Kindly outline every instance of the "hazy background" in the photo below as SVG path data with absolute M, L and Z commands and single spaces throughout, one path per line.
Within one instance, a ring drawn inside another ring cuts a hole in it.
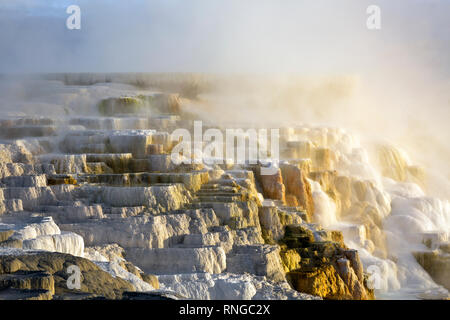
M 427 65 L 442 77 L 449 76 L 450 66 L 448 56 L 450 41 L 449 23 L 450 13 L 450 2 L 445 0 L 366 1 L 362 0 L 326 1 L 285 0 L 281 2 L 273 0 L 151 0 L 0 0 L 0 6 L 1 72 L 48 72 L 52 71 L 77 72 L 159 71 L 214 72 L 300 72 L 304 73 L 364 71 L 369 72 L 374 68 L 410 67 L 419 63 Z M 382 29 L 378 31 L 366 30 L 366 8 L 371 4 L 379 5 L 382 15 Z M 80 5 L 82 17 L 81 30 L 69 30 L 65 28 L 66 8 L 71 4 Z
M 194 72 L 239 74 L 248 73 L 264 75 L 268 81 L 244 81 L 239 77 L 217 90 L 216 95 L 209 98 L 207 105 L 208 116 L 222 119 L 227 117 L 258 122 L 267 120 L 292 121 L 343 126 L 377 139 L 389 139 L 407 150 L 414 161 L 429 167 L 438 182 L 433 192 L 450 198 L 450 151 L 448 123 L 450 116 L 450 0 L 370 0 L 335 1 L 315 0 L 304 1 L 298 0 L 130 0 L 126 1 L 100 0 L 0 0 L 0 73 L 79 72 Z M 67 30 L 66 25 L 66 7 L 74 3 L 81 7 L 81 30 Z M 381 30 L 366 29 L 367 8 L 371 3 L 381 7 Z

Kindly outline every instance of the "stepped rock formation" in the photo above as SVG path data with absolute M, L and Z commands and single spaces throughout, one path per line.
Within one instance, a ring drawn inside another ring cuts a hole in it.
M 177 128 L 186 128 L 192 135 L 195 116 L 184 107 L 186 99 L 177 94 L 125 89 L 118 92 L 113 88 L 99 90 L 94 84 L 83 88 L 82 95 L 95 97 L 93 103 L 81 105 L 82 100 L 75 100 L 79 89 L 61 85 L 61 89 L 74 90 L 74 101 L 62 116 L 23 114 L 1 114 L 0 147 L 0 299 L 357 299 L 375 299 L 378 293 L 401 288 L 400 279 L 410 279 L 418 269 L 427 286 L 437 287 L 433 280 L 448 288 L 448 238 L 440 237 L 432 249 L 421 244 L 425 231 L 433 229 L 434 224 L 420 215 L 430 208 L 441 208 L 440 222 L 447 223 L 449 209 L 441 202 L 427 199 L 419 186 L 424 186 L 423 171 L 409 163 L 398 150 L 386 146 L 379 149 L 380 170 L 385 177 L 375 174 L 364 149 L 347 133 L 340 129 L 302 125 L 280 126 L 280 163 L 274 175 L 262 175 L 262 163 L 174 163 L 170 154 L 177 142 L 171 140 L 170 133 Z M 418 241 L 423 250 L 415 252 L 414 269 L 409 273 L 402 259 L 413 254 L 392 245 L 393 237 L 418 240 L 412 236 L 422 237 Z M 81 289 L 68 289 L 69 266 L 77 266 L 81 272 Z M 374 288 L 370 280 L 374 266 L 379 269 L 380 284 Z M 76 75 L 65 75 L 65 83 L 78 83 Z M 413 218 L 404 212 L 405 203 L 412 206 Z M 225 133 L 226 127 L 217 123 L 218 131 Z M 440 287 L 438 298 L 447 297 Z

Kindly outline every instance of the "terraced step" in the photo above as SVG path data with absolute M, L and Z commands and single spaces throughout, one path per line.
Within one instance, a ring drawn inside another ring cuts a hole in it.
M 75 175 L 67 174 L 55 174 L 53 175 L 48 175 L 47 178 L 47 184 L 50 185 L 55 185 L 68 184 L 77 185 L 78 181 L 77 183 L 76 177 Z
M 11 176 L 34 175 L 42 174 L 44 173 L 49 174 L 54 173 L 54 169 L 53 165 L 47 164 L 35 164 L 13 163 L 0 163 L 0 178 L 10 177 Z
M 92 153 L 86 153 L 86 163 L 103 163 L 110 168 L 111 168 L 114 173 L 121 173 L 130 172 L 132 168 L 131 169 L 131 165 L 133 158 L 132 153 L 102 153 L 98 154 Z
M 51 118 L 45 117 L 36 117 L 23 116 L 19 117 L 9 117 L 0 119 L 0 126 L 3 128 L 7 128 L 17 126 L 45 126 L 54 125 L 56 122 L 56 120 Z
M 31 175 L 13 176 L 5 177 L 1 179 L 0 180 L 0 185 L 4 186 L 5 187 L 43 187 L 47 186 L 47 179 L 45 174 L 41 175 Z
M 39 125 L 24 125 L 22 126 L 13 126 L 8 128 L 0 127 L 0 137 L 8 139 L 17 139 L 27 137 L 36 137 L 51 136 L 56 134 L 56 127 L 52 125 L 43 126 Z
M 79 182 L 93 184 L 102 184 L 114 186 L 147 186 L 161 184 L 168 184 L 181 183 L 185 185 L 189 190 L 196 191 L 200 188 L 203 182 L 207 181 L 208 177 L 208 174 L 204 172 L 178 173 L 152 173 L 143 172 L 139 173 L 109 174 L 98 174 L 78 175 Z
M 12 274 L 4 274 L 0 275 L 0 289 L 10 288 L 26 290 L 41 290 L 50 291 L 53 295 L 54 291 L 54 280 L 51 274 L 44 272 L 19 272 Z
M 22 200 L 20 199 L 8 199 L 6 200 L 1 200 L 0 203 L 0 215 L 1 215 L 7 212 L 18 212 L 23 211 L 23 207 Z
M 237 195 L 235 196 L 231 195 L 221 196 L 200 196 L 196 195 L 198 196 L 194 199 L 194 201 L 209 202 L 233 202 L 241 200 L 241 196 Z
M 232 179 L 220 179 L 216 185 L 219 187 L 236 187 L 237 185 L 236 180 Z
M 207 189 L 215 189 L 221 186 L 218 183 L 210 182 L 206 184 L 204 184 L 202 188 Z
M 199 196 L 209 196 L 213 195 L 222 196 L 226 196 L 231 195 L 229 196 L 237 195 L 238 193 L 238 191 L 226 191 L 220 190 L 216 191 L 210 190 L 212 191 L 205 191 L 202 189 L 200 189 L 196 194 Z
M 184 208 L 188 210 L 205 209 L 209 209 L 213 208 L 214 204 L 213 202 L 205 203 L 207 202 L 195 202 L 195 200 L 194 199 L 191 203 L 185 204 Z
M 202 185 L 201 191 L 209 192 L 213 192 L 217 191 L 222 192 L 235 192 L 235 193 L 239 191 L 238 188 L 234 187 L 227 186 L 213 185 L 203 184 L 205 185 Z
M 47 290 L 36 290 L 20 289 L 8 288 L 6 289 L 0 290 L 0 300 L 51 300 L 53 296 L 51 292 Z
M 139 117 L 133 116 L 135 117 L 86 117 L 72 118 L 69 123 L 73 125 L 81 125 L 88 129 L 107 129 L 112 130 L 135 129 L 149 129 L 149 117 Z

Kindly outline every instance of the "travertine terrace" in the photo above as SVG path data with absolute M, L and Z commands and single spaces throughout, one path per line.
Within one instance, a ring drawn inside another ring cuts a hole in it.
M 352 135 L 341 129 L 303 125 L 286 126 L 280 122 L 280 163 L 275 175 L 261 175 L 261 164 L 173 164 L 170 154 L 176 142 L 170 139 L 170 133 L 177 128 L 192 130 L 193 120 L 201 120 L 192 115 L 188 107 L 197 98 L 171 90 L 151 91 L 113 83 L 116 79 L 105 79 L 87 83 L 75 75 L 58 75 L 56 80 L 39 80 L 52 88 L 50 97 L 73 97 L 46 104 L 46 111 L 39 112 L 39 104 L 27 103 L 23 109 L 1 111 L 0 127 L 0 299 L 90 299 L 104 297 L 110 299 L 374 299 L 376 289 L 395 290 L 401 287 L 396 272 L 403 272 L 403 266 L 393 256 L 397 251 L 390 250 L 385 232 L 385 223 L 407 199 L 414 198 L 418 209 L 426 199 L 419 187 L 423 185 L 423 170 L 412 164 L 393 146 L 379 146 L 378 152 L 382 174 L 373 174 L 365 152 Z M 410 227 L 432 251 L 424 246 L 413 252 L 423 269 L 415 262 L 421 276 L 437 290 L 437 297 L 446 297 L 449 286 L 448 238 L 444 232 L 425 232 L 412 221 Z M 81 269 L 81 288 L 75 289 L 66 286 L 71 275 L 67 270 L 73 264 Z M 370 266 L 375 266 L 380 270 L 378 287 L 374 287 Z M 448 218 L 448 203 L 444 204 L 442 216 Z M 225 131 L 225 125 L 217 123 L 216 127 Z

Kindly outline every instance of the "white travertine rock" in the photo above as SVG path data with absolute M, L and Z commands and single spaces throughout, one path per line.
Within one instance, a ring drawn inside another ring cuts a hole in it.
M 107 245 L 89 247 L 85 247 L 85 257 L 93 261 L 110 262 L 118 260 L 120 261 L 124 260 L 123 253 L 124 255 L 124 249 L 116 244 L 105 244 Z
M 173 184 L 169 185 L 158 185 L 146 187 L 122 187 L 100 186 L 88 186 L 82 187 L 77 190 L 82 197 L 91 199 L 92 202 L 105 204 L 114 207 L 124 207 L 143 206 L 163 211 L 180 209 L 179 208 L 183 205 L 188 202 L 191 197 L 190 194 L 182 184 Z
M 80 235 L 73 233 L 61 232 L 59 228 L 55 223 L 51 217 L 29 217 L 23 216 L 18 223 L 8 224 L 0 223 L 0 230 L 13 230 L 14 232 L 10 239 L 21 240 L 23 249 L 36 250 L 42 250 L 56 252 L 66 253 L 82 257 L 84 254 L 84 243 L 83 239 Z
M 72 194 L 71 194 L 75 187 L 72 185 L 54 185 L 56 186 L 42 187 L 13 187 L 3 188 L 4 198 L 7 199 L 22 199 L 23 209 L 32 211 L 37 209 L 36 208 L 42 205 L 55 205 L 61 200 L 72 200 Z
M 23 211 L 23 207 L 22 200 L 18 199 L 10 199 L 6 200 L 0 200 L 0 215 L 4 214 L 7 212 L 11 213 L 12 212 L 18 212 Z
M 260 244 L 264 244 L 264 240 L 262 237 L 260 229 L 256 227 L 246 227 L 248 228 L 243 228 L 235 230 L 232 230 L 234 244 L 237 245 L 245 245 Z
M 82 237 L 74 233 L 65 233 L 49 235 L 43 235 L 32 239 L 28 239 L 23 241 L 23 249 L 42 250 L 56 252 L 66 253 L 74 255 L 83 257 L 84 253 L 84 242 Z
M 221 246 L 227 254 L 232 250 L 234 245 L 246 245 L 263 244 L 264 242 L 259 231 L 254 227 L 252 227 L 234 230 L 230 230 L 227 226 L 222 226 L 218 227 L 213 227 L 211 232 L 192 233 L 184 236 L 182 247 Z
M 198 210 L 186 211 L 186 213 L 152 216 L 139 216 L 120 219 L 111 219 L 91 220 L 87 222 L 71 224 L 60 224 L 62 230 L 71 231 L 82 235 L 87 246 L 92 246 L 116 243 L 124 248 L 162 248 L 171 246 L 182 243 L 184 235 L 195 233 L 207 233 L 209 228 L 218 225 L 218 221 L 213 211 L 205 209 L 206 210 Z
M 47 180 L 46 175 L 29 175 L 25 176 L 11 176 L 1 179 L 0 184 L 4 185 L 6 187 L 46 187 L 47 185 Z
M 169 216 L 143 217 L 133 217 L 121 219 L 109 219 L 95 220 L 88 222 L 73 224 L 61 224 L 62 230 L 72 231 L 82 235 L 87 246 L 101 245 L 111 243 L 116 243 L 122 247 L 161 248 L 168 246 L 171 241 L 175 241 L 176 237 L 189 233 L 189 224 L 190 218 L 186 215 L 176 215 L 176 217 Z
M 207 273 L 188 273 L 184 274 L 164 275 L 158 276 L 158 280 L 161 288 L 168 290 L 172 290 L 186 297 L 191 299 L 206 300 L 210 300 L 211 298 L 210 288 L 213 288 L 215 283 L 212 279 L 211 274 Z
M 246 202 L 212 202 L 211 205 L 220 221 L 221 224 L 239 223 L 243 224 L 235 226 L 241 228 L 252 226 L 259 226 L 258 210 L 258 206 L 256 202 L 252 201 Z
M 221 223 L 225 223 L 227 222 L 233 217 L 241 216 L 242 215 L 241 211 L 239 207 L 236 203 L 213 203 L 212 205 L 215 212 L 219 219 L 220 219 Z
M 113 153 L 132 153 L 135 157 L 140 158 L 146 156 L 147 152 L 147 148 L 152 142 L 152 134 L 155 132 L 152 130 L 122 130 L 120 131 L 113 131 L 109 136 L 109 147 Z
M 126 249 L 126 258 L 138 266 L 147 273 L 160 274 L 166 274 L 189 273 L 198 272 L 221 273 L 226 269 L 226 256 L 223 248 L 215 246 L 210 247 L 194 248 L 166 248 L 154 249 L 132 248 Z
M 227 254 L 232 249 L 233 245 L 233 236 L 232 232 L 228 231 L 223 231 L 221 232 L 212 232 L 193 234 L 185 235 L 183 241 L 183 247 L 189 247 L 196 248 L 194 247 L 216 246 L 221 246 Z
M 171 172 L 174 167 L 175 166 L 171 159 L 171 155 L 149 155 L 149 166 L 151 170 L 151 171 L 160 172 Z
M 144 212 L 145 211 L 145 207 L 143 206 L 134 206 L 132 207 L 111 207 L 111 212 L 109 212 L 113 215 L 117 215 L 121 217 L 119 218 L 124 218 L 129 217 L 136 216 Z
M 3 188 L 5 199 L 11 199 L 18 198 L 22 200 L 23 207 L 27 210 L 32 210 L 39 206 L 39 205 L 55 203 L 57 200 L 54 193 L 50 187 L 42 187 L 38 188 L 34 187 L 26 187 L 22 188 L 18 187 L 12 188 Z
M 55 173 L 53 165 L 49 164 L 36 164 L 12 163 L 0 163 L 0 179 L 7 177 L 16 177 L 24 175 L 54 174 Z
M 29 150 L 25 147 L 16 143 L 18 141 L 14 141 L 8 144 L 4 144 L 0 143 L 0 163 L 15 163 L 13 162 L 22 163 L 32 163 L 32 155 Z
M 124 117 L 109 117 L 105 118 L 87 117 L 75 117 L 70 119 L 70 123 L 73 124 L 80 125 L 88 129 L 100 130 L 101 129 L 112 130 L 135 129 L 143 129 L 148 128 L 149 124 L 148 118 L 132 117 L 122 118 Z
M 142 292 L 152 291 L 156 289 L 151 285 L 123 268 L 118 261 L 111 261 L 113 262 L 105 261 L 92 261 L 102 269 L 110 274 L 114 277 L 118 277 L 123 279 L 129 282 L 134 286 L 136 291 Z
M 12 157 L 11 152 L 6 144 L 0 144 L 0 163 L 4 164 L 5 163 L 12 163 L 13 161 Z
M 108 152 L 107 148 L 108 138 L 103 132 L 97 132 L 93 133 L 89 131 L 83 131 L 79 132 L 69 132 L 64 138 L 60 146 L 61 146 L 62 151 L 71 154 L 94 153 L 104 153 Z
M 279 215 L 279 211 L 276 207 L 272 206 L 262 206 L 259 211 L 259 220 L 262 228 L 264 228 L 269 231 L 270 231 L 274 240 L 280 240 L 284 235 L 284 226 L 281 221 Z M 283 214 L 289 216 L 290 220 L 290 224 L 302 224 L 302 218 L 295 212 L 283 212 Z
M 69 223 L 82 222 L 88 219 L 100 219 L 104 218 L 102 207 L 99 205 L 94 205 L 90 206 L 43 206 L 42 209 L 45 213 L 45 214 L 50 216 L 58 223 Z
M 9 228 L 15 231 L 13 237 L 16 239 L 25 240 L 34 239 L 40 236 L 53 235 L 57 235 L 61 234 L 59 227 L 55 223 L 51 217 L 32 217 L 30 218 L 26 218 L 18 223 L 12 224 L 0 224 L 0 228 Z
M 220 277 L 209 273 L 191 273 L 187 274 L 165 275 L 158 276 L 158 279 L 165 289 L 173 290 L 191 299 L 208 300 L 251 300 L 256 293 L 256 290 L 253 284 L 250 280 L 243 277 L 237 277 L 232 275 L 228 275 L 224 277 Z
M 70 154 L 47 154 L 38 157 L 39 161 L 45 164 L 51 164 L 54 166 L 56 173 L 61 174 L 66 174 L 71 173 L 73 174 L 87 172 L 86 155 L 82 154 L 76 154 L 78 155 Z
M 158 278 L 161 288 L 175 291 L 190 299 L 209 300 L 285 300 L 289 299 L 302 300 L 312 300 L 321 298 L 298 292 L 291 288 L 287 282 L 275 283 L 264 278 L 248 274 L 240 274 L 224 273 L 220 274 L 198 273 L 192 273 L 190 274 L 160 275 Z
M 214 210 L 205 208 L 207 209 L 188 210 L 183 212 L 191 218 L 189 228 L 190 233 L 207 233 L 210 229 L 214 227 L 219 226 L 219 220 L 215 214 Z
M 279 253 L 279 247 L 270 245 L 236 245 L 231 252 L 227 254 L 227 272 L 242 274 L 248 272 L 260 276 L 264 276 L 274 281 L 285 281 L 285 274 L 282 265 Z

